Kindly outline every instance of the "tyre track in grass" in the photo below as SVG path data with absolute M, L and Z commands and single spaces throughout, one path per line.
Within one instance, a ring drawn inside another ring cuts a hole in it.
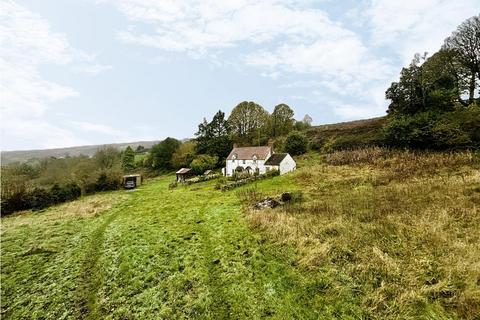
M 114 210 L 98 228 L 93 231 L 90 238 L 88 247 L 83 262 L 83 270 L 78 280 L 79 282 L 76 292 L 77 298 L 76 304 L 80 319 L 98 319 L 99 317 L 97 305 L 97 292 L 102 283 L 102 274 L 97 271 L 97 263 L 103 251 L 103 247 L 105 236 L 105 232 L 108 227 L 123 211 L 123 205 L 113 209 Z M 128 204 L 129 200 L 126 201 Z
M 210 198 L 198 209 L 198 213 L 196 217 L 197 226 L 196 231 L 202 243 L 202 255 L 204 268 L 208 270 L 207 275 L 206 283 L 210 289 L 212 296 L 212 304 L 207 312 L 214 312 L 216 317 L 220 318 L 224 318 L 228 317 L 230 307 L 224 291 L 220 274 L 221 272 L 221 259 L 214 254 L 214 245 L 211 240 L 212 238 L 212 229 L 207 225 L 208 215 L 210 208 L 211 199 Z

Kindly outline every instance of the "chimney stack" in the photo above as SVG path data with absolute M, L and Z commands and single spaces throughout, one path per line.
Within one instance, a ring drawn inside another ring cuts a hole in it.
M 269 139 L 268 141 L 268 145 L 271 149 L 273 154 L 274 143 L 274 140 L 273 139 Z
M 237 143 L 234 143 L 233 146 L 233 148 L 237 148 Z

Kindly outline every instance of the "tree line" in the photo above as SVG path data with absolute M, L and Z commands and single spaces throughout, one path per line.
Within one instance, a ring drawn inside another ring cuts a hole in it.
M 234 144 L 241 146 L 264 145 L 275 139 L 275 150 L 280 151 L 286 151 L 296 155 L 305 152 L 307 147 L 307 139 L 299 132 L 311 126 L 312 119 L 308 114 L 300 121 L 294 120 L 294 111 L 287 105 L 282 103 L 276 106 L 271 114 L 257 103 L 250 101 L 243 101 L 233 108 L 228 119 L 224 112 L 220 110 L 214 114 L 209 122 L 205 117 L 199 125 L 194 139 L 182 142 L 170 137 L 153 146 L 143 164 L 144 168 L 156 171 L 177 169 L 183 167 L 191 167 L 195 173 L 200 174 L 206 170 L 220 167 L 224 165 L 226 159 Z

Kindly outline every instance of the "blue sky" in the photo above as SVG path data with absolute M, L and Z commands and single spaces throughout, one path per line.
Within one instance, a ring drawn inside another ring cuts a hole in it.
M 416 52 L 435 52 L 450 33 L 464 20 L 478 13 L 480 0 L 355 1 L 267 0 L 262 1 L 244 0 L 221 1 L 143 0 L 7 1 L 0 3 L 1 150 L 34 149 L 129 141 L 162 139 L 168 136 L 179 138 L 192 137 L 203 117 L 211 117 L 219 108 L 227 113 L 238 103 L 245 100 L 254 100 L 270 111 L 279 103 L 286 103 L 294 109 L 298 120 L 309 113 L 317 124 L 345 121 L 383 115 L 387 104 L 383 94 L 391 82 L 397 79 L 401 67 L 408 63 Z

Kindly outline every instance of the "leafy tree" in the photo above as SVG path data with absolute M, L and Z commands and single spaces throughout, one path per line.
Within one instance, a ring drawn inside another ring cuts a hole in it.
M 196 145 L 195 141 L 188 141 L 183 143 L 182 143 L 173 154 L 171 160 L 172 165 L 175 169 L 176 168 L 188 167 L 194 158 L 196 153 L 195 152 Z
M 228 119 L 228 122 L 232 131 L 235 142 L 250 144 L 256 140 L 258 144 L 261 139 L 265 137 L 269 116 L 267 111 L 257 103 L 244 101 L 237 105 L 232 111 Z
M 180 141 L 170 137 L 167 138 L 154 146 L 153 145 L 150 151 L 148 164 L 154 169 L 159 170 L 167 170 L 173 168 L 171 161 L 172 156 L 177 149 L 181 145 Z
M 122 155 L 122 168 L 124 172 L 130 172 L 135 169 L 135 153 L 131 147 L 129 146 L 127 146 Z
M 97 168 L 101 170 L 110 169 L 119 164 L 121 156 L 119 151 L 116 148 L 112 147 L 104 147 L 97 150 L 98 151 L 94 154 L 93 158 Z
M 302 134 L 298 132 L 291 132 L 287 137 L 285 143 L 285 151 L 291 154 L 292 155 L 299 155 L 304 153 L 307 151 L 308 143 L 307 138 Z
M 280 104 L 275 107 L 273 112 L 270 116 L 271 136 L 276 137 L 281 136 L 287 134 L 292 130 L 294 122 L 293 115 L 294 117 L 294 112 L 288 105 L 284 104 Z
M 470 18 L 463 22 L 451 36 L 446 39 L 443 48 L 452 51 L 456 53 L 455 57 L 461 66 L 462 66 L 468 71 L 463 74 L 464 82 L 468 83 L 467 88 L 469 98 L 468 101 L 468 105 L 474 102 L 475 91 L 477 87 L 477 77 L 480 81 L 480 15 L 477 15 Z
M 419 63 L 420 63 L 420 56 L 417 54 L 408 67 L 402 69 L 399 82 L 395 82 L 391 84 L 390 88 L 387 89 L 385 98 L 391 100 L 388 110 L 388 114 L 413 114 L 420 111 L 423 111 L 424 107 L 422 103 L 423 97 L 420 74 L 421 74 Z
M 195 149 L 197 154 L 208 154 L 217 157 L 221 163 L 228 155 L 232 147 L 232 141 L 230 137 L 230 129 L 228 121 L 225 118 L 225 113 L 219 110 L 214 116 L 211 122 L 208 122 L 205 118 L 198 128 L 196 141 L 197 143 Z
M 216 156 L 212 156 L 203 154 L 202 155 L 198 155 L 191 163 L 190 165 L 192 169 L 195 174 L 203 174 L 206 170 L 213 169 L 215 168 L 217 163 L 218 159 Z
M 138 145 L 135 151 L 137 153 L 141 153 L 145 151 L 146 150 L 144 146 L 140 145 Z

